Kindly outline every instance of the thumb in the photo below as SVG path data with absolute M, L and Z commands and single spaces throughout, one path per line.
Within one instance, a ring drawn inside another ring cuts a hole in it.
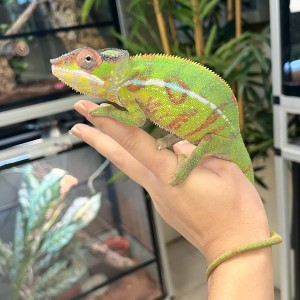
M 196 146 L 192 144 L 185 140 L 183 140 L 173 145 L 174 152 L 178 155 L 182 154 L 188 157 L 191 155 L 193 151 L 196 147 Z

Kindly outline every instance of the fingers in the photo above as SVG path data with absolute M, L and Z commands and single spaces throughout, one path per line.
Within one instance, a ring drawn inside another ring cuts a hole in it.
M 167 150 L 158 151 L 156 148 L 156 143 L 155 139 L 145 132 L 137 127 L 127 125 L 106 117 L 93 117 L 89 116 L 89 111 L 98 107 L 97 105 L 89 101 L 79 101 L 74 106 L 75 110 L 84 116 L 94 125 L 106 134 L 112 138 L 138 161 L 148 169 L 157 174 L 173 174 L 176 168 L 177 162 L 176 156 L 171 151 Z
M 177 155 L 182 154 L 183 154 L 187 157 L 189 157 L 192 153 L 196 146 L 192 144 L 185 140 L 183 140 L 173 145 L 173 148 L 175 152 Z
M 73 134 L 94 148 L 100 153 L 108 159 L 121 170 L 127 175 L 139 184 L 147 188 L 147 186 L 151 181 L 153 174 L 144 166 L 133 157 L 122 147 L 111 138 L 105 134 L 95 128 L 88 126 L 84 124 L 76 124 L 71 130 L 72 134 Z

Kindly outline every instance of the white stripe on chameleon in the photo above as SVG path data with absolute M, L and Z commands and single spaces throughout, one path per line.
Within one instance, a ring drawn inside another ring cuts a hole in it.
M 218 114 L 232 127 L 232 123 L 223 113 L 216 105 L 209 101 L 205 98 L 194 92 L 183 88 L 180 86 L 173 83 L 163 81 L 163 80 L 153 78 L 155 79 L 153 79 L 145 80 L 147 81 L 135 79 L 127 81 L 122 85 L 128 86 L 127 85 L 133 84 L 138 85 L 142 85 L 146 86 L 153 85 L 161 87 L 165 87 L 169 88 L 174 91 L 180 92 L 187 95 L 192 98 L 196 99 L 205 105 L 209 105 L 211 109 L 217 111 Z
M 92 81 L 97 83 L 97 84 L 102 86 L 104 85 L 104 81 L 97 77 L 97 76 L 89 74 L 83 71 L 79 70 L 72 70 L 70 71 L 64 68 L 53 66 L 52 67 L 53 72 L 57 71 L 62 73 L 64 75 L 68 75 L 68 73 L 72 72 L 72 76 L 73 76 L 76 78 L 84 77 L 85 78 Z M 76 89 L 75 86 L 74 88 Z

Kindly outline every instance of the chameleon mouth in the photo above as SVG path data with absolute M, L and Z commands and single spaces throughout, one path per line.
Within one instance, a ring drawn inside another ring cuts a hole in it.
M 94 75 L 92 75 L 80 70 L 70 70 L 52 65 L 52 73 L 58 78 L 63 81 L 71 82 L 76 81 L 80 78 L 87 81 L 86 83 L 93 83 L 99 86 L 103 86 L 104 85 L 104 81 Z M 71 86 L 75 88 L 76 84 L 76 82 L 73 83 L 75 84 Z
M 57 77 L 61 81 L 74 90 L 80 93 L 90 96 L 98 97 L 99 91 L 99 87 L 100 89 L 104 85 L 104 81 L 97 77 L 80 70 L 71 70 L 53 65 L 52 66 L 52 71 L 53 75 Z

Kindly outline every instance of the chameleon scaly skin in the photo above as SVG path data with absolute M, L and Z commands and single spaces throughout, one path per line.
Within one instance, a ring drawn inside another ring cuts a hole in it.
M 127 124 L 138 126 L 143 126 L 147 118 L 171 134 L 157 141 L 157 148 L 162 149 L 172 145 L 179 140 L 183 139 L 197 145 L 191 156 L 185 159 L 179 159 L 177 169 L 172 182 L 173 185 L 181 183 L 198 163 L 204 155 L 211 154 L 236 163 L 252 183 L 254 179 L 251 161 L 240 134 L 238 109 L 235 97 L 227 83 L 215 73 L 198 63 L 180 57 L 157 54 L 147 54 L 130 57 L 126 50 L 108 48 L 97 51 L 90 48 L 82 48 L 73 51 L 51 60 L 52 66 L 52 73 L 62 81 L 77 91 L 90 96 L 105 98 L 125 108 L 127 110 L 120 110 L 110 104 L 105 103 L 95 110 L 91 111 L 91 116 L 107 116 Z

